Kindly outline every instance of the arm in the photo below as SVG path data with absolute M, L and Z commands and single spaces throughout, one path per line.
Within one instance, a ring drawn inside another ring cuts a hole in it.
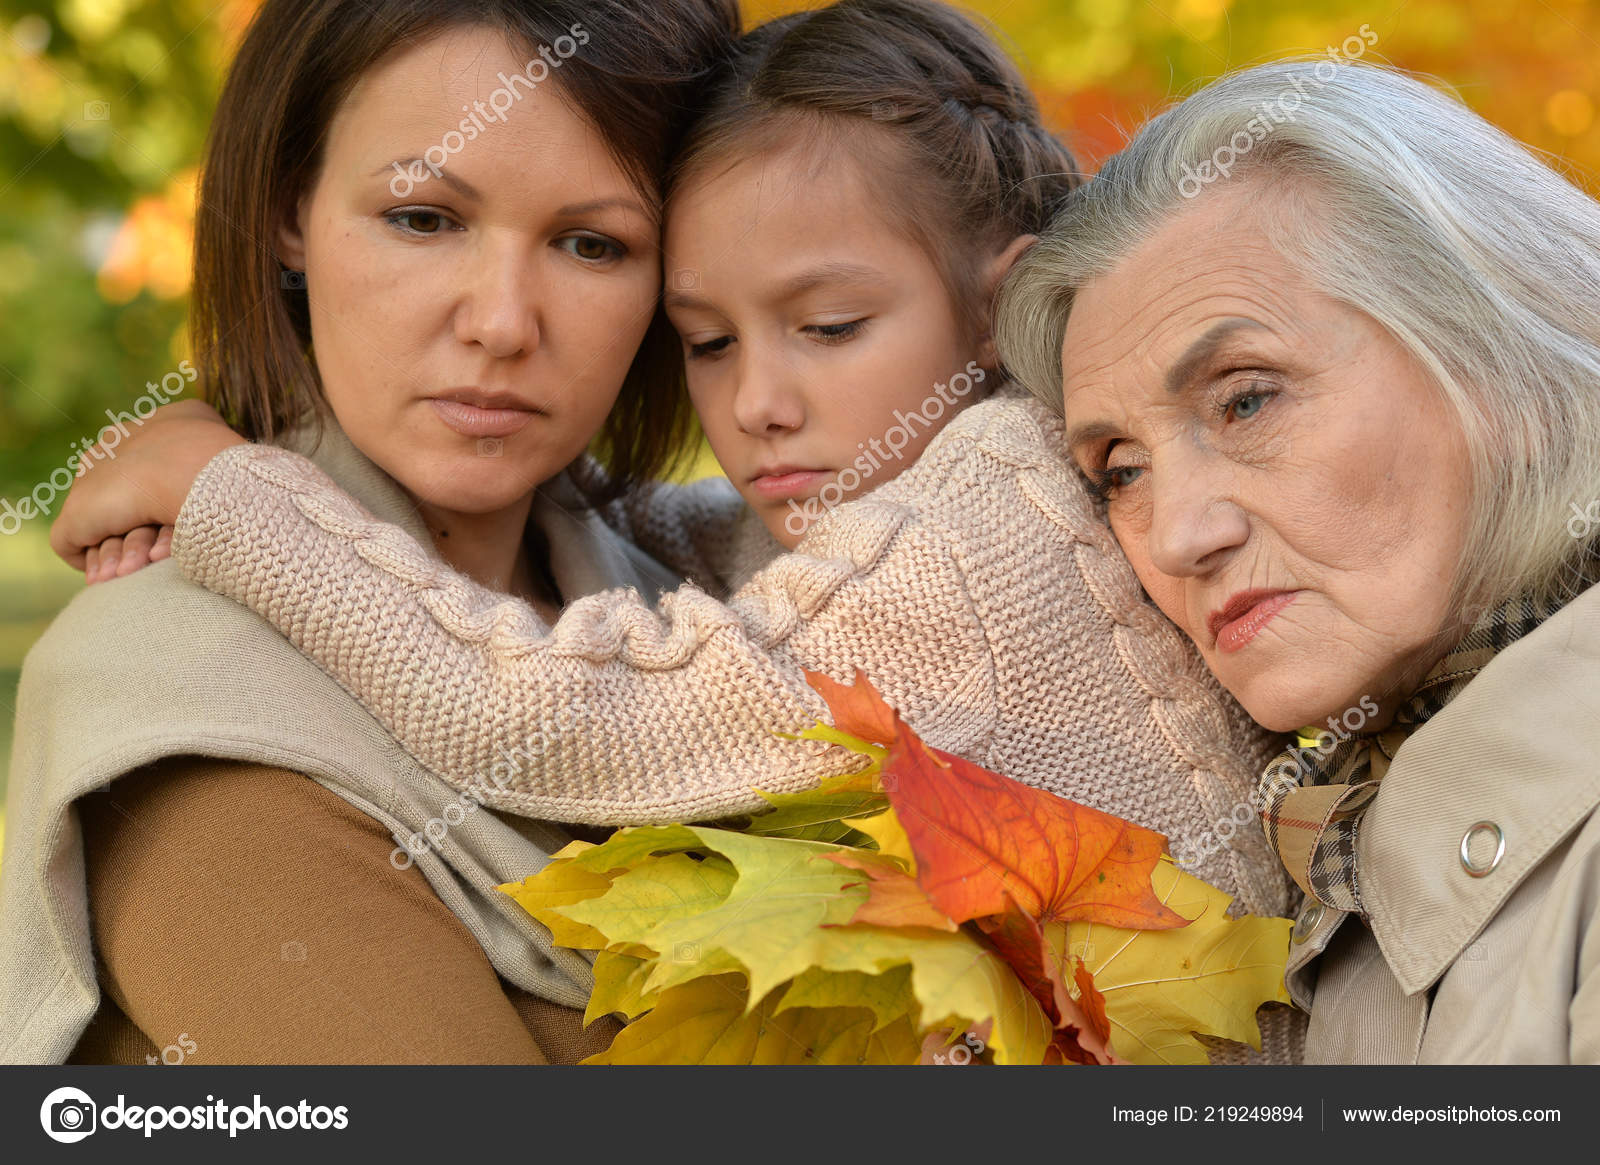
M 613 824 L 726 816 L 762 807 L 752 787 L 788 792 L 863 763 L 853 754 L 814 742 L 783 739 L 825 717 L 825 705 L 806 683 L 803 668 L 824 670 L 847 682 L 861 665 L 919 729 L 918 711 L 941 705 L 981 670 L 985 642 L 969 610 L 951 608 L 966 596 L 953 562 L 896 507 L 890 517 L 847 526 L 826 558 L 787 554 L 724 606 L 688 585 L 650 609 L 631 591 L 613 591 L 577 600 L 551 629 L 526 605 L 486 590 L 444 566 L 398 528 L 377 523 L 306 460 L 279 450 L 249 446 L 222 454 L 200 475 L 180 517 L 174 555 L 189 577 L 258 611 L 356 697 L 421 763 L 495 807 L 546 819 Z M 891 574 L 883 565 L 898 553 L 902 569 Z
M 401 871 L 389 863 L 395 840 L 374 820 L 305 776 L 279 769 L 194 758 L 175 758 L 117 780 L 108 790 L 80 801 L 92 928 L 106 990 L 137 1027 L 159 1047 L 178 1043 L 195 1063 L 542 1063 L 545 1059 L 475 939 L 439 899 L 416 867 Z
M 100 443 L 79 458 L 77 479 L 51 528 L 51 548 L 70 565 L 85 572 L 89 584 L 122 575 L 165 557 L 170 546 L 171 529 L 187 492 L 201 468 L 221 449 L 244 442 L 212 408 L 195 399 L 166 404 L 111 445 Z

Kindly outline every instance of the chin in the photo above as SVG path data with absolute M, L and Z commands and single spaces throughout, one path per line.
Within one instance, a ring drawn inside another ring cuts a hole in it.
M 491 458 L 470 458 L 450 472 L 414 473 L 400 480 L 408 492 L 421 503 L 441 510 L 464 515 L 491 514 L 517 504 L 551 475 L 535 474 L 533 469 L 506 460 L 492 466 L 484 464 Z
M 1378 710 L 1369 695 L 1358 692 L 1330 703 L 1329 691 L 1342 691 L 1345 685 L 1323 673 L 1307 675 L 1304 670 L 1282 667 L 1254 675 L 1237 684 L 1223 683 L 1254 721 L 1268 731 L 1286 733 L 1310 726 L 1326 728 L 1330 717 L 1350 731 L 1359 731 Z

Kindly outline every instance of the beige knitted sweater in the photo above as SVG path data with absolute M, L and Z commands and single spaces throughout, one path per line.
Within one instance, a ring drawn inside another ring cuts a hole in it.
M 351 692 L 424 764 L 495 807 L 562 822 L 627 823 L 713 818 L 760 808 L 752 787 L 788 792 L 859 763 L 840 749 L 785 739 L 826 714 L 801 672 L 814 668 L 847 682 L 860 667 L 927 741 L 992 769 L 1167 833 L 1177 852 L 1212 849 L 1191 868 L 1259 913 L 1286 912 L 1289 886 L 1256 828 L 1223 827 L 1224 839 L 1200 848 L 1245 803 L 1272 745 L 1219 689 L 1185 639 L 1152 608 L 1071 468 L 1060 456 L 1059 421 L 1019 393 L 1007 389 L 959 415 L 901 476 L 822 519 L 794 553 L 778 555 L 723 603 L 706 592 L 734 576 L 742 523 L 737 498 L 723 482 L 659 490 L 604 515 L 642 546 L 702 585 L 686 585 L 653 608 L 628 589 L 579 598 L 550 628 L 528 605 L 473 584 L 396 526 L 379 523 L 305 459 L 277 448 L 238 445 L 216 458 L 196 481 L 180 516 L 173 552 L 189 577 L 258 611 Z
M 705 591 L 738 575 L 736 548 L 750 543 L 735 494 L 722 482 L 661 489 L 603 516 L 693 581 L 652 607 L 631 589 L 594 594 L 571 603 L 551 628 L 527 604 L 483 588 L 450 568 L 399 527 L 377 521 L 305 458 L 275 447 L 239 445 L 218 456 L 198 478 L 180 514 L 173 554 L 189 577 L 256 610 L 361 701 L 420 762 L 494 807 L 556 821 L 614 824 L 709 819 L 761 808 L 752 788 L 789 792 L 861 763 L 833 746 L 784 739 L 827 715 L 801 669 L 819 670 L 847 683 L 860 667 L 927 742 L 1017 779 L 1165 832 L 1178 852 L 1212 849 L 1190 867 L 1258 913 L 1286 913 L 1289 885 L 1257 828 L 1225 828 L 1226 842 L 1196 847 L 1251 798 L 1256 774 L 1273 747 L 1212 680 L 1190 645 L 1151 605 L 1059 448 L 1059 421 L 1020 393 L 1005 389 L 957 417 L 901 476 L 818 521 L 795 552 L 778 555 L 723 603 Z

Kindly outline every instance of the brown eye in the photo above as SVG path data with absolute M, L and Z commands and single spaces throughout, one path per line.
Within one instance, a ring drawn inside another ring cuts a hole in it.
M 442 216 L 435 212 L 425 211 L 416 211 L 403 214 L 400 219 L 409 229 L 421 234 L 427 234 L 436 233 L 443 225 Z
M 600 263 L 620 257 L 625 250 L 618 244 L 602 237 L 587 235 L 566 236 L 558 242 L 576 257 L 588 263 Z

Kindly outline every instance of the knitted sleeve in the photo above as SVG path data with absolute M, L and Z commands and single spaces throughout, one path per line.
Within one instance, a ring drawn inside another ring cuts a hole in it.
M 714 477 L 687 484 L 656 483 L 630 492 L 601 509 L 602 520 L 629 541 L 667 567 L 706 590 L 719 593 L 728 589 L 737 569 L 738 534 L 748 507 L 728 480 Z
M 986 646 L 953 557 L 901 507 L 861 506 L 861 518 L 840 523 L 850 506 L 832 516 L 836 536 L 819 540 L 820 556 L 785 554 L 724 605 L 688 584 L 651 609 L 630 589 L 579 598 L 549 627 L 528 604 L 485 589 L 441 562 L 398 527 L 378 522 L 306 459 L 278 448 L 240 445 L 215 458 L 196 481 L 179 518 L 173 555 L 189 578 L 256 611 L 361 701 L 417 760 L 493 807 L 544 819 L 614 824 L 711 818 L 751 811 L 765 804 L 751 790 L 790 791 L 863 764 L 855 754 L 816 742 L 785 739 L 825 717 L 825 705 L 804 681 L 803 668 L 823 670 L 846 682 L 859 664 L 917 727 L 943 729 L 933 743 L 957 747 L 990 723 L 969 705 L 987 675 Z M 952 694 L 959 713 L 945 715 Z

